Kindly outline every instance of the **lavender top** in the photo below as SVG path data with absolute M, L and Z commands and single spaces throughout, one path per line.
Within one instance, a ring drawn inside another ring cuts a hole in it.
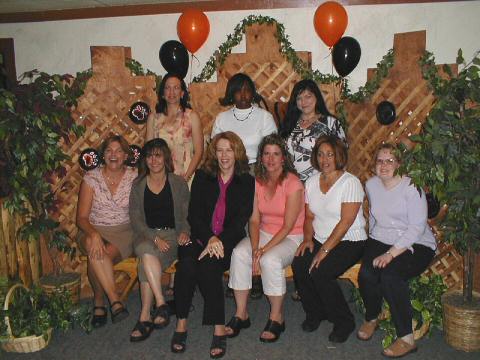
M 427 203 L 425 194 L 422 190 L 421 196 L 409 177 L 402 177 L 401 181 L 394 188 L 387 190 L 381 181 L 376 175 L 366 182 L 365 186 L 370 205 L 369 218 L 369 231 L 370 237 L 387 244 L 395 246 L 395 248 L 407 248 L 413 252 L 412 244 L 420 244 L 435 250 L 436 248 L 436 240 L 427 223 Z
M 212 230 L 215 235 L 220 234 L 223 230 L 223 226 L 225 218 L 226 204 L 226 193 L 227 189 L 233 179 L 233 175 L 225 184 L 220 175 L 218 177 L 218 182 L 220 191 L 218 199 L 215 208 L 212 218 Z

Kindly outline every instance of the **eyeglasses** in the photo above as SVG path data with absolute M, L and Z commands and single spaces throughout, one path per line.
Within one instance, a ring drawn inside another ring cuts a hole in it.
M 385 165 L 392 166 L 396 161 L 396 159 L 392 158 L 388 158 L 390 159 L 377 159 L 376 161 L 376 165 L 380 166 L 381 165 Z

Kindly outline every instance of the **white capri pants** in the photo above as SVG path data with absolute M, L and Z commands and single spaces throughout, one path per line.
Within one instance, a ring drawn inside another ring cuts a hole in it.
M 281 242 L 260 257 L 260 265 L 262 277 L 263 291 L 268 296 L 280 296 L 286 293 L 286 281 L 284 271 L 285 268 L 292 263 L 296 251 L 298 247 L 303 240 L 303 233 L 296 235 L 289 235 Z M 229 287 L 235 290 L 249 290 L 252 286 L 252 250 L 250 238 L 246 237 L 234 248 L 231 259 Z M 273 235 L 260 230 L 259 243 L 259 247 L 262 247 L 270 241 Z

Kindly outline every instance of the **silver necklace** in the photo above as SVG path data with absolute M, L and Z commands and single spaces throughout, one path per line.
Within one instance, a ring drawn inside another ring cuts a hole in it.
M 237 114 L 236 116 L 235 111 L 236 107 L 233 107 L 232 110 L 234 117 L 237 121 L 241 121 L 242 122 L 248 119 L 252 113 L 254 109 L 254 107 L 252 106 L 249 113 L 242 119 L 237 117 Z

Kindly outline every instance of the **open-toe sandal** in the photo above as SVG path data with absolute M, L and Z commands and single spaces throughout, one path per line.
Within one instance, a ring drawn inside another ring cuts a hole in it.
M 155 329 L 161 329 L 167 327 L 170 322 L 170 312 L 168 304 L 162 304 L 161 306 L 155 307 L 152 313 L 153 325 Z M 154 322 L 159 318 L 163 319 L 165 320 L 159 323 Z
M 212 342 L 210 348 L 210 358 L 215 359 L 222 358 L 226 353 L 226 341 L 227 337 L 226 335 L 216 336 L 218 335 L 213 335 Z M 212 354 L 212 351 L 216 349 L 217 349 L 221 351 L 215 354 Z
M 285 331 L 285 323 L 284 321 L 281 325 L 279 322 L 269 319 L 264 329 L 264 332 L 269 332 L 273 334 L 275 336 L 272 338 L 266 338 L 260 337 L 260 341 L 266 343 L 271 343 L 276 342 L 279 338 L 282 332 Z
M 91 324 L 93 328 L 99 328 L 107 324 L 107 308 L 104 306 L 94 306 L 93 311 L 93 315 L 91 320 Z M 95 314 L 96 309 L 97 310 L 102 310 L 102 314 L 101 315 Z
M 406 342 L 400 338 L 398 338 L 394 343 L 385 349 L 382 353 L 383 356 L 390 358 L 400 358 L 412 353 L 416 352 L 418 350 L 415 344 L 410 344 Z M 391 352 L 389 353 L 385 352 L 387 351 Z
M 112 323 L 117 323 L 123 320 L 129 316 L 129 312 L 128 311 L 125 307 L 122 302 L 118 301 L 114 301 L 110 306 L 111 317 Z M 119 305 L 116 309 L 112 309 L 115 305 Z
M 137 321 L 136 325 L 135 326 L 132 331 L 132 333 L 136 331 L 140 332 L 140 336 L 135 336 L 131 335 L 130 337 L 130 341 L 133 342 L 139 342 L 147 339 L 150 335 L 153 330 L 153 323 L 149 321 Z
M 233 338 L 239 335 L 241 329 L 245 329 L 250 327 L 251 325 L 250 319 L 248 317 L 245 321 L 236 316 L 233 316 L 230 320 L 226 325 L 226 327 L 228 327 L 232 329 L 232 333 L 227 335 L 228 338 Z
M 181 353 L 185 352 L 186 348 L 187 332 L 177 332 L 175 331 L 172 337 L 171 342 L 171 351 L 174 353 Z
M 378 327 L 378 320 L 374 320 L 376 321 L 365 321 L 361 326 L 357 333 L 357 337 L 358 339 L 363 341 L 367 341 L 371 339 L 375 331 Z

